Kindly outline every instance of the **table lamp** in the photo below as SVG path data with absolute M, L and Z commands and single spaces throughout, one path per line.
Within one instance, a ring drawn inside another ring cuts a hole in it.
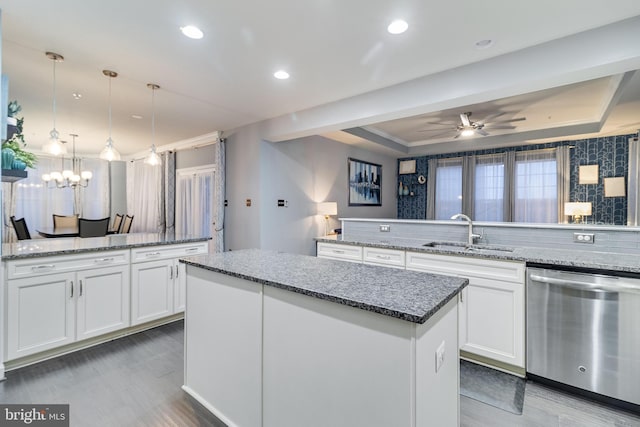
M 584 223 L 584 217 L 592 214 L 592 202 L 566 202 L 564 206 L 565 215 L 573 217 L 573 223 Z
M 337 202 L 322 202 L 317 204 L 317 214 L 324 216 L 325 220 L 325 236 L 329 234 L 329 217 L 337 215 Z

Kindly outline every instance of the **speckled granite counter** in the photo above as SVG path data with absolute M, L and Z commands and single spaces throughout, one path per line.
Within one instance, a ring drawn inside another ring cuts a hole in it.
M 344 241 L 338 240 L 334 237 L 320 237 L 315 240 L 321 242 L 402 250 L 448 255 L 455 255 L 489 259 L 517 261 L 563 267 L 572 267 L 632 273 L 640 273 L 640 257 L 633 254 L 606 252 L 593 252 L 547 248 L 519 247 L 509 247 L 474 245 L 479 248 L 485 248 L 481 252 L 465 250 L 464 247 L 456 248 L 438 248 L 422 246 L 430 240 L 399 239 Z M 498 250 L 490 250 L 491 246 Z
M 387 268 L 322 259 L 310 256 L 264 251 L 255 249 L 229 252 L 219 254 L 195 256 L 180 260 L 184 263 L 247 280 L 378 313 L 416 323 L 423 323 L 455 296 L 469 283 L 466 279 L 402 270 L 392 270 Z
M 101 251 L 119 250 L 137 247 L 179 244 L 210 240 L 210 237 L 183 236 L 166 233 L 135 233 L 131 234 L 118 234 L 93 238 L 62 238 L 25 240 L 15 243 L 2 245 L 2 261 L 26 258 L 50 256 Z

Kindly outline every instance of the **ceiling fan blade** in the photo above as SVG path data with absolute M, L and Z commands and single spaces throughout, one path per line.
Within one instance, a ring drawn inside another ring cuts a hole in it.
M 526 120 L 526 117 L 521 117 L 517 118 L 509 119 L 505 120 L 501 120 L 494 123 L 507 123 L 511 122 L 522 121 Z
M 462 134 L 458 133 L 454 136 L 454 139 L 458 139 L 461 135 Z
M 439 134 L 429 136 L 429 137 L 434 139 L 443 136 L 447 135 L 451 135 L 453 133 L 450 131 L 446 131 L 448 132 L 443 132 Z
M 486 117 L 482 120 L 479 122 L 485 123 L 490 122 L 501 116 L 502 116 L 507 113 L 505 112 L 501 112 L 497 113 L 491 114 L 490 115 Z
M 472 113 L 462 113 L 461 115 L 460 113 L 460 118 L 464 126 L 467 127 L 471 126 L 469 116 Z
M 476 133 L 481 135 L 483 136 L 487 136 L 490 134 L 482 129 L 476 129 L 475 131 Z
M 448 128 L 432 129 L 423 129 L 415 131 L 417 132 L 440 132 L 444 130 L 447 130 L 447 132 L 453 131 L 457 128 L 453 127 L 446 127 Z
M 441 122 L 423 122 L 423 124 L 433 125 L 446 126 L 454 126 L 457 124 L 453 121 L 445 121 Z
M 516 129 L 516 126 L 506 125 L 495 125 L 487 124 L 486 126 L 491 129 Z

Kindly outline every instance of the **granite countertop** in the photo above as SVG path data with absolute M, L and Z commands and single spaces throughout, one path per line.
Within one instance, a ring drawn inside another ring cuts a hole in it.
M 2 245 L 2 261 L 26 258 L 72 254 L 87 252 L 105 251 L 127 249 L 138 247 L 187 243 L 210 240 L 211 237 L 182 236 L 171 233 L 134 233 L 130 234 L 116 234 L 103 237 L 87 238 L 72 237 L 66 238 L 48 238 L 25 240 L 14 243 L 6 243 Z
M 527 247 L 507 247 L 496 245 L 471 245 L 481 250 L 467 250 L 464 246 L 444 248 L 427 247 L 423 246 L 430 239 L 402 239 L 368 240 L 346 241 L 338 240 L 334 237 L 318 237 L 316 241 L 329 243 L 392 249 L 439 254 L 512 261 L 517 261 L 563 267 L 572 267 L 610 271 L 617 271 L 631 273 L 640 273 L 640 259 L 637 255 L 620 253 Z M 451 242 L 455 244 L 462 244 L 459 242 Z
M 410 271 L 323 259 L 311 256 L 250 249 L 215 254 L 199 255 L 181 259 L 183 263 L 262 284 L 358 308 L 415 323 L 423 323 L 460 292 L 468 283 L 468 279 Z

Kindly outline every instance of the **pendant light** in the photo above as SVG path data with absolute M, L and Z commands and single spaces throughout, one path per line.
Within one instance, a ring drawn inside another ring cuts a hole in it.
M 162 161 L 159 155 L 157 154 L 155 144 L 155 91 L 161 87 L 156 84 L 150 83 L 146 86 L 152 90 L 152 118 L 151 122 L 152 132 L 152 136 L 151 141 L 152 143 L 149 155 L 145 158 L 144 163 L 153 166 L 161 165 Z
M 101 152 L 99 158 L 110 161 L 115 160 L 120 160 L 121 157 L 119 152 L 115 148 L 113 144 L 112 135 L 112 116 L 111 93 L 111 83 L 112 79 L 117 77 L 118 74 L 116 72 L 109 70 L 103 70 L 103 74 L 109 78 L 109 107 L 108 111 L 109 123 L 109 136 L 106 142 L 106 146 Z
M 42 147 L 43 152 L 54 156 L 66 154 L 66 147 L 59 141 L 59 134 L 56 128 L 56 62 L 64 62 L 64 56 L 51 52 L 46 52 L 46 56 L 53 61 L 53 126 L 48 140 Z

